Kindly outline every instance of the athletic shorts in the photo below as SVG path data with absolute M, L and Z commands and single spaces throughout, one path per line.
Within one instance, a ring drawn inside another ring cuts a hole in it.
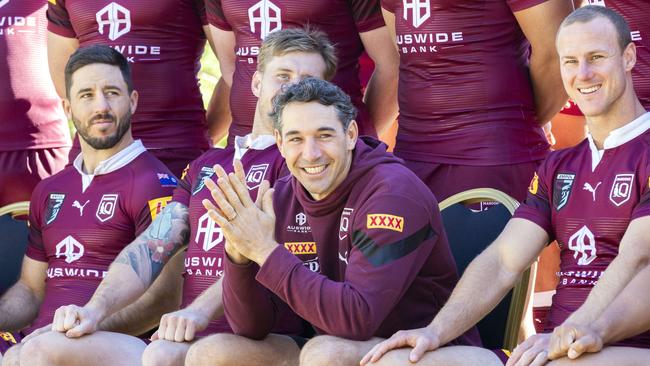
M 499 360 L 503 362 L 503 364 L 504 366 L 507 362 L 511 354 L 511 352 L 507 350 L 503 349 L 499 349 L 497 350 L 492 350 L 492 351 L 499 359 Z
M 63 147 L 61 148 L 55 148 L 9 151 L 0 151 L 0 207 L 13 203 L 23 201 L 29 201 L 33 190 L 38 183 L 43 179 L 58 172 L 66 166 L 67 162 L 69 147 Z
M 9 348 L 18 343 L 22 340 L 23 336 L 19 333 L 0 332 L 0 354 L 4 355 Z
M 172 149 L 148 149 L 148 151 L 161 161 L 176 177 L 180 177 L 185 167 L 192 161 L 199 157 L 199 156 L 207 150 L 195 148 L 176 148 Z M 79 147 L 72 147 L 69 158 L 71 164 L 80 152 Z
M 476 188 L 493 188 L 501 191 L 521 202 L 526 198 L 527 189 L 534 174 L 541 161 L 499 166 L 475 166 L 440 164 L 405 160 L 406 166 L 418 176 L 430 189 L 439 202 L 457 193 Z

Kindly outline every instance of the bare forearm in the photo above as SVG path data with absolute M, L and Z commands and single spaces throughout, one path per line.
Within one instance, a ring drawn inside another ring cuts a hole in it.
M 457 338 L 473 326 L 492 310 L 512 287 L 520 274 L 511 272 L 505 269 L 498 259 L 496 251 L 488 247 L 488 250 L 475 259 L 468 267 L 453 292 L 449 300 L 436 316 L 429 326 L 440 335 L 441 344 L 445 344 Z
M 26 286 L 18 282 L 7 291 L 0 300 L 0 331 L 17 331 L 27 326 L 37 317 L 39 308 L 41 302 L 33 292 Z
M 218 318 L 224 315 L 224 309 L 222 299 L 222 281 L 220 279 L 198 296 L 188 307 L 200 312 L 205 315 L 208 319 L 213 320 Z
M 222 77 L 215 87 L 208 106 L 207 114 L 207 118 L 209 129 L 210 138 L 214 146 L 227 134 L 232 118 L 229 104 L 230 92 L 230 88 Z
M 544 56 L 545 55 L 535 55 L 533 51 L 531 58 L 530 71 L 535 99 L 536 114 L 538 119 L 538 123 L 542 126 L 551 120 L 561 109 L 566 102 L 568 98 L 564 90 L 559 70 L 559 60 L 556 54 Z
M 396 118 L 398 113 L 397 96 L 397 86 L 398 78 L 396 73 L 385 69 L 377 66 L 368 84 L 364 98 L 364 101 L 368 108 L 371 116 L 374 122 L 377 133 L 379 135 L 386 131 L 391 125 Z

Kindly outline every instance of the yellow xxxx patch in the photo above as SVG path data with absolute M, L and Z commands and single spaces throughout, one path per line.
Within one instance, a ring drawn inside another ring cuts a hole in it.
M 404 228 L 404 218 L 399 216 L 392 215 L 386 214 L 367 214 L 367 229 L 386 229 L 395 231 L 402 232 Z
M 283 244 L 285 248 L 295 255 L 313 254 L 317 254 L 316 246 L 316 242 L 287 242 Z

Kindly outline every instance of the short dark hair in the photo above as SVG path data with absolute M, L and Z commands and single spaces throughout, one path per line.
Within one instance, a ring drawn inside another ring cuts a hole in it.
M 356 118 L 357 110 L 352 103 L 350 97 L 337 86 L 327 81 L 311 77 L 309 77 L 289 86 L 273 98 L 273 111 L 269 114 L 273 120 L 275 129 L 281 132 L 282 128 L 281 118 L 284 108 L 289 104 L 294 102 L 305 103 L 315 101 L 325 106 L 334 106 L 339 120 L 342 124 L 344 130 L 347 130 L 350 122 Z
M 118 67 L 127 86 L 129 93 L 133 91 L 133 84 L 131 74 L 131 70 L 127 60 L 120 52 L 106 45 L 92 45 L 90 46 L 78 48 L 70 57 L 65 68 L 65 79 L 66 95 L 69 97 L 72 80 L 72 76 L 76 71 L 85 66 L 92 64 L 106 64 Z
M 592 5 L 585 6 L 575 10 L 564 19 L 559 28 L 560 30 L 565 27 L 577 23 L 587 23 L 599 17 L 603 17 L 610 21 L 616 30 L 617 36 L 617 40 L 622 51 L 632 42 L 630 29 L 628 24 L 624 18 L 617 12 L 611 9 L 602 6 Z

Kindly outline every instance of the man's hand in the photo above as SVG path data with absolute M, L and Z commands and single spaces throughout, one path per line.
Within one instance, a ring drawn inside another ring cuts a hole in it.
M 159 339 L 176 342 L 189 342 L 194 340 L 195 334 L 207 328 L 210 320 L 207 316 L 199 311 L 194 310 L 190 308 L 187 308 L 163 315 L 160 322 L 159 329 L 152 335 L 151 340 L 155 340 Z
M 250 263 L 250 259 L 249 259 L 244 256 L 231 244 L 227 241 L 225 243 L 225 249 L 226 253 L 231 261 L 236 264 L 243 265 Z
M 548 347 L 550 339 L 550 334 L 537 334 L 530 337 L 525 341 L 516 347 L 516 348 L 507 362 L 506 366 L 541 366 L 545 364 L 549 361 L 548 356 Z
M 440 343 L 438 335 L 435 331 L 428 327 L 416 329 L 399 331 L 388 339 L 376 345 L 364 356 L 360 363 L 362 366 L 371 363 L 377 362 L 383 355 L 391 350 L 398 348 L 409 347 L 413 348 L 409 356 L 409 362 L 416 363 L 421 359 L 425 352 L 434 350 L 440 347 Z
M 98 330 L 98 326 L 103 318 L 98 310 L 88 307 L 81 307 L 74 305 L 67 305 L 57 309 L 55 313 L 52 325 L 52 331 L 64 332 L 67 337 L 74 338 L 80 337 L 85 334 L 90 334 Z
M 272 197 L 273 190 L 269 188 L 269 181 L 264 181 L 259 188 L 256 203 L 251 200 L 245 180 L 245 176 L 242 164 L 239 160 L 235 160 L 234 165 L 235 173 L 226 174 L 225 170 L 218 164 L 213 167 L 218 178 L 216 184 L 210 179 L 206 179 L 205 184 L 210 190 L 216 206 L 208 200 L 203 200 L 203 205 L 208 211 L 210 218 L 216 222 L 222 229 L 227 242 L 243 256 L 256 262 L 261 266 L 277 246 L 274 239 L 275 219 Z
M 575 359 L 579 357 L 584 353 L 592 353 L 599 352 L 603 347 L 603 334 L 596 327 L 565 323 L 555 328 L 550 340 L 549 351 L 549 359 L 554 360 L 565 356 L 571 359 Z

